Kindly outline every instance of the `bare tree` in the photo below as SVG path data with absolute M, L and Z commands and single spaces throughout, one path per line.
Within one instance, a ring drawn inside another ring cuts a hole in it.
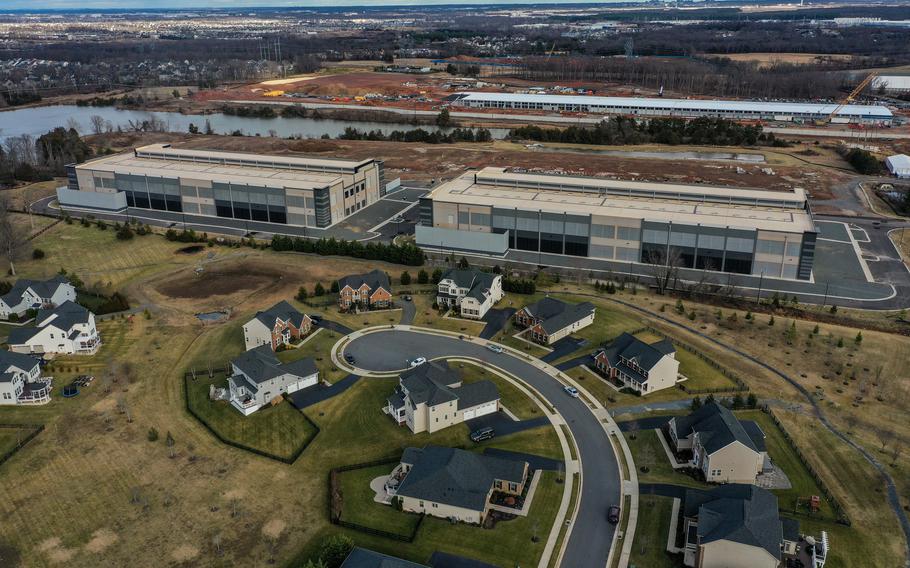
M 883 428 L 876 428 L 875 433 L 878 440 L 881 445 L 881 451 L 884 452 L 887 445 L 894 440 L 896 434 L 893 429 L 889 428 L 881 427 Z
M 14 276 L 16 275 L 15 264 L 27 251 L 29 244 L 25 230 L 14 225 L 13 220 L 14 211 L 11 200 L 7 194 L 0 194 L 0 248 L 0 254 L 6 257 L 9 264 L 9 273 Z
M 671 283 L 677 282 L 679 269 L 682 265 L 681 258 L 679 251 L 675 248 L 671 248 L 667 251 L 649 251 L 646 257 L 646 262 L 653 265 L 653 272 L 657 288 L 657 294 L 664 294 L 669 288 Z
M 90 122 L 93 134 L 98 135 L 102 134 L 105 129 L 105 120 L 102 116 L 98 115 L 92 115 L 90 118 Z

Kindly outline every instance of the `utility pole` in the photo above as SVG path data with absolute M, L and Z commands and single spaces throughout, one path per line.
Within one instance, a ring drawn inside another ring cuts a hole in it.
M 761 294 L 763 281 L 763 277 L 764 271 L 762 271 L 760 275 L 760 279 L 756 300 L 756 302 L 760 304 L 761 300 Z

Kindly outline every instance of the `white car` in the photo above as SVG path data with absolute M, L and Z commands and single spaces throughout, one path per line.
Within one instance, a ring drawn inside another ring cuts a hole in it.
M 503 353 L 504 349 L 500 346 L 495 344 L 489 343 L 488 345 L 487 343 L 487 348 L 491 351 L 495 353 Z
M 574 387 L 570 386 L 564 386 L 564 391 L 570 396 L 574 398 L 579 398 L 579 394 L 578 390 Z
M 411 368 L 414 368 L 419 366 L 427 362 L 426 358 L 422 357 L 418 357 L 414 359 L 409 363 L 409 364 Z

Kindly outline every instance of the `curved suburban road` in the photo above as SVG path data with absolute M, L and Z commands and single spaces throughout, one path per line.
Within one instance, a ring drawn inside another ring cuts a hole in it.
M 564 418 L 574 437 L 583 474 L 578 510 L 561 565 L 576 568 L 604 568 L 610 554 L 615 527 L 607 521 L 607 511 L 610 505 L 620 505 L 622 480 L 616 455 L 604 427 L 583 400 L 572 398 L 564 392 L 562 383 L 539 368 L 507 352 L 494 353 L 480 344 L 451 337 L 414 331 L 392 329 L 369 333 L 351 340 L 344 348 L 344 352 L 355 357 L 359 368 L 375 372 L 390 372 L 406 368 L 408 360 L 420 356 L 430 359 L 442 357 L 470 357 L 487 362 L 521 379 L 538 391 Z

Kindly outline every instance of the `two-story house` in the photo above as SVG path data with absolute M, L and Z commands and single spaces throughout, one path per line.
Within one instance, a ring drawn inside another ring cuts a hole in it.
M 7 340 L 11 351 L 23 353 L 92 355 L 97 352 L 102 342 L 96 327 L 94 314 L 82 306 L 68 300 L 56 308 L 48 310 L 40 310 L 35 317 L 35 326 L 12 329 Z
M 481 525 L 491 507 L 490 499 L 494 491 L 521 496 L 528 478 L 529 466 L 527 462 L 500 458 L 448 447 L 428 446 L 424 448 L 405 448 L 397 472 L 404 477 L 392 491 L 401 502 L 401 510 Z
M 272 351 L 277 350 L 280 346 L 287 345 L 299 340 L 309 334 L 313 326 L 311 318 L 307 315 L 300 312 L 286 301 L 281 301 L 268 309 L 257 313 L 254 317 L 243 326 L 244 339 L 246 351 L 262 345 L 270 344 Z
M 39 360 L 29 355 L 7 351 L 0 350 L 0 405 L 44 404 L 50 401 L 51 379 L 42 377 L 40 367 Z
M 20 318 L 26 314 L 28 310 L 51 309 L 59 306 L 67 301 L 75 302 L 77 297 L 76 290 L 65 276 L 57 276 L 45 281 L 19 279 L 8 293 L 0 297 L 0 319 L 10 319 L 11 315 Z
M 571 304 L 554 298 L 546 297 L 538 301 L 528 305 L 517 311 L 513 318 L 516 326 L 529 328 L 528 335 L 532 340 L 545 345 L 550 345 L 571 334 L 592 324 L 595 317 L 595 308 L 592 303 Z
M 446 361 L 431 361 L 406 371 L 400 375 L 399 384 L 387 401 L 385 411 L 400 425 L 406 425 L 414 433 L 428 432 L 432 433 L 453 425 L 498 411 L 500 396 L 493 381 L 485 380 L 463 384 L 462 379 L 449 366 Z
M 765 435 L 756 422 L 738 420 L 727 407 L 712 401 L 687 416 L 674 417 L 669 421 L 667 429 L 676 452 L 692 451 L 691 465 L 702 472 L 708 483 L 744 483 L 755 484 L 757 476 L 763 472 L 767 457 Z
M 387 274 L 383 271 L 377 269 L 365 274 L 348 275 L 338 280 L 339 292 L 338 302 L 341 309 L 345 310 L 360 309 L 378 309 L 392 307 L 392 288 Z
M 780 517 L 777 498 L 773 493 L 753 485 L 730 484 L 708 490 L 694 489 L 686 490 L 683 508 L 683 531 L 685 542 L 683 562 L 685 566 L 703 568 L 779 568 L 785 556 L 795 555 L 800 541 L 798 521 Z
M 674 386 L 678 379 L 679 362 L 675 358 L 675 348 L 671 341 L 664 339 L 649 344 L 628 333 L 624 333 L 594 354 L 594 366 L 597 371 L 612 380 L 645 395 Z
M 318 384 L 318 370 L 312 358 L 305 358 L 286 364 L 282 363 L 268 345 L 262 345 L 245 352 L 231 362 L 232 374 L 228 379 L 229 402 L 246 417 L 284 394 L 288 394 Z
M 502 286 L 502 276 L 473 269 L 449 269 L 442 276 L 438 284 L 437 297 L 437 304 L 441 307 L 445 307 L 456 310 L 461 317 L 471 319 L 482 319 L 486 314 L 488 310 L 504 297 Z

